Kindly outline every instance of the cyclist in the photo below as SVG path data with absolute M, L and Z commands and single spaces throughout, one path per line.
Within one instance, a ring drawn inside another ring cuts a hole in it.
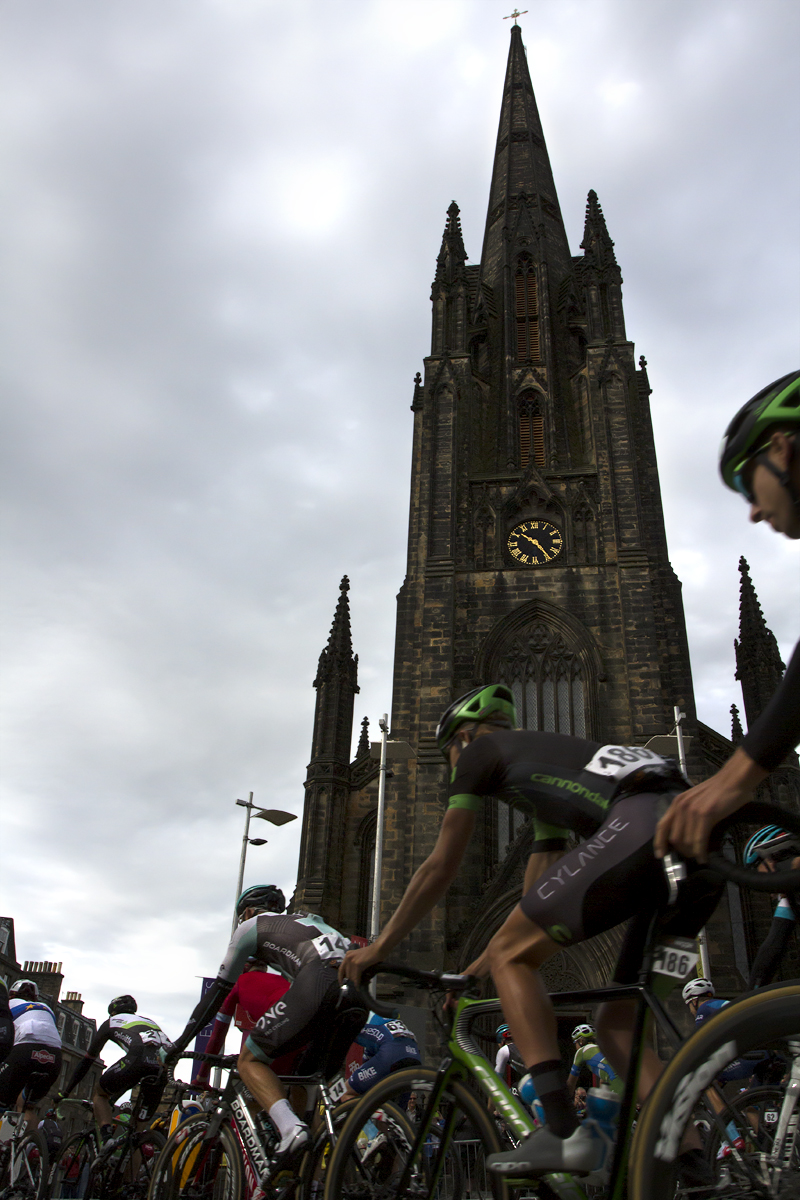
M 244 1020 L 249 1029 L 282 997 L 289 987 L 289 981 L 281 975 L 268 972 L 266 966 L 253 961 L 247 964 L 217 1013 L 210 1038 L 205 1050 L 206 1054 L 221 1054 L 231 1022 Z M 194 1081 L 201 1087 L 208 1085 L 211 1067 L 210 1063 L 201 1063 Z M 290 1068 L 280 1063 L 277 1073 L 287 1073 Z M 242 1048 L 247 1038 L 246 1032 L 242 1039 Z
M 555 733 L 518 731 L 512 694 L 503 684 L 478 687 L 452 703 L 440 721 L 435 738 L 451 769 L 450 798 L 435 848 L 414 875 L 396 912 L 372 945 L 347 954 L 340 973 L 357 981 L 363 969 L 383 959 L 445 894 L 465 853 L 483 797 L 496 796 L 532 815 L 535 841 L 525 874 L 523 898 L 467 973 L 483 976 L 491 973 L 506 1017 L 543 1106 L 546 1124 L 509 1153 L 490 1156 L 490 1168 L 502 1173 L 529 1175 L 555 1171 L 592 1172 L 601 1158 L 601 1146 L 577 1120 L 559 1050 L 553 1009 L 537 969 L 566 944 L 572 945 L 632 918 L 615 975 L 617 983 L 635 983 L 651 914 L 668 899 L 664 874 L 655 867 L 652 841 L 658 819 L 673 797 L 686 787 L 677 766 L 646 748 L 611 746 Z M 723 885 L 704 878 L 691 868 L 666 927 L 668 932 L 693 937 L 714 910 Z M 624 1077 L 631 1044 L 635 1005 L 627 1000 L 604 1005 L 598 1013 L 599 1042 L 617 1073 Z M 644 1095 L 663 1069 L 653 1049 L 646 1048 L 640 1076 Z M 567 838 L 573 833 L 587 840 L 567 852 Z M 699 1138 L 692 1149 L 700 1153 Z
M 579 1024 L 573 1031 L 571 1036 L 576 1049 L 567 1083 L 569 1094 L 574 1096 L 581 1070 L 585 1065 L 592 1073 L 594 1087 L 599 1083 L 605 1084 L 621 1096 L 624 1091 L 624 1081 L 615 1072 L 600 1050 L 594 1029 L 589 1024 Z
M 97 1083 L 93 1097 L 93 1109 L 104 1141 L 112 1136 L 114 1117 L 112 1106 L 120 1096 L 139 1084 L 139 1093 L 136 1116 L 138 1129 L 144 1128 L 152 1121 L 167 1082 L 167 1074 L 163 1064 L 165 1055 L 172 1045 L 156 1022 L 138 1013 L 136 1000 L 130 994 L 115 997 L 108 1005 L 108 1019 L 97 1029 L 83 1058 L 77 1065 L 63 1093 L 63 1098 L 68 1097 L 98 1059 L 105 1044 L 110 1040 L 124 1050 L 124 1056 L 104 1072 Z
M 375 1013 L 370 1013 L 368 1021 L 355 1037 L 355 1042 L 365 1048 L 363 1063 L 353 1071 L 347 1080 L 347 1096 L 362 1095 L 381 1080 L 391 1073 L 409 1066 L 418 1066 L 422 1063 L 419 1047 L 413 1032 L 398 1018 L 388 1019 Z
M 304 912 L 283 915 L 286 901 L 280 889 L 272 885 L 256 885 L 243 892 L 237 904 L 238 924 L 214 984 L 196 1006 L 169 1059 L 175 1061 L 198 1031 L 215 1015 L 250 958 L 276 967 L 290 982 L 290 988 L 259 1019 L 239 1055 L 238 1072 L 260 1107 L 266 1110 L 280 1139 L 276 1153 L 290 1160 L 309 1140 L 308 1125 L 293 1112 L 284 1088 L 271 1066 L 278 1056 L 311 1043 L 303 1064 L 310 1063 L 317 1054 L 316 1048 L 342 1003 L 337 971 L 349 941 L 315 914 Z M 350 1023 L 343 1021 L 341 1031 L 341 1059 L 368 1015 L 361 1007 L 353 1007 Z
M 496 1031 L 496 1040 L 498 1044 L 498 1049 L 495 1060 L 495 1071 L 511 1089 L 525 1072 L 525 1065 L 514 1042 L 509 1026 L 504 1023 L 499 1026 Z
M 56 1024 L 54 1013 L 47 1004 L 40 1000 L 38 986 L 34 981 L 22 979 L 15 982 L 10 989 L 10 1009 L 14 1024 L 14 1045 L 0 1067 L 0 1112 L 8 1111 L 22 1094 L 24 1120 L 28 1129 L 35 1129 L 38 1104 L 58 1078 L 62 1059 L 61 1039 Z
M 787 947 L 793 930 L 797 927 L 798 914 L 789 897 L 780 893 L 770 929 L 753 962 L 748 983 L 750 989 L 761 988 L 772 981 Z M 758 830 L 745 845 L 743 856 L 745 864 L 751 866 L 760 861 L 759 870 L 775 872 L 781 864 L 789 864 L 793 870 L 800 867 L 800 843 L 797 838 L 776 826 L 772 825 Z
M 14 1028 L 13 1019 L 10 1008 L 8 987 L 4 979 L 0 978 L 0 1063 L 6 1058 L 14 1043 Z
M 800 371 L 795 371 L 775 381 L 752 398 L 735 416 L 724 435 L 719 466 L 725 485 L 740 492 L 749 503 L 752 522 L 767 521 L 776 532 L 794 540 L 800 539 Z M 705 862 L 708 834 L 716 823 L 748 802 L 755 789 L 800 741 L 800 643 L 795 648 L 779 688 L 728 761 L 716 774 L 682 794 L 660 821 L 656 837 L 656 855 L 661 858 L 671 844 L 688 856 Z

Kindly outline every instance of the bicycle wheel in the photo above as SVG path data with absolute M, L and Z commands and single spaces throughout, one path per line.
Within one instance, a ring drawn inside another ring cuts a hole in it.
M 13 1151 L 9 1157 L 1 1194 L 4 1200 L 42 1200 L 45 1195 L 49 1168 L 48 1153 L 45 1139 L 37 1129 L 24 1136 L 19 1143 L 14 1144 Z
M 800 1037 L 800 985 L 780 984 L 731 1004 L 701 1026 L 684 1044 L 664 1071 L 647 1103 L 637 1126 L 630 1159 L 629 1200 L 672 1200 L 680 1183 L 677 1160 L 683 1135 L 695 1107 L 709 1085 L 729 1063 L 748 1051 L 772 1049 L 784 1039 Z M 793 1165 L 773 1169 L 765 1160 L 760 1163 L 760 1175 L 754 1175 L 755 1161 L 749 1155 L 736 1152 L 726 1159 L 715 1160 L 711 1167 L 715 1183 L 721 1187 L 727 1200 L 756 1196 L 787 1198 L 800 1193 L 800 1173 Z M 790 1130 L 790 1137 L 797 1138 L 797 1127 Z
M 744 1153 L 748 1155 L 771 1154 L 779 1119 L 785 1096 L 785 1088 L 772 1086 L 751 1089 L 734 1098 L 720 1115 L 724 1125 L 734 1124 L 745 1146 Z M 725 1140 L 715 1126 L 711 1130 L 707 1146 L 707 1156 L 710 1162 L 715 1162 L 718 1157 L 732 1157 L 725 1154 Z M 800 1143 L 794 1146 L 794 1159 L 792 1165 L 796 1171 L 800 1165 Z
M 464 1085 L 454 1080 L 440 1097 L 427 1140 L 414 1152 L 416 1129 L 403 1114 L 402 1123 L 393 1119 L 389 1106 L 415 1092 L 418 1112 L 428 1103 L 437 1078 L 436 1072 L 422 1068 L 411 1068 L 394 1073 L 369 1090 L 353 1109 L 334 1150 L 325 1184 L 325 1200 L 442 1200 L 457 1200 L 469 1196 L 482 1200 L 508 1200 L 511 1194 L 504 1181 L 486 1170 L 485 1157 L 501 1148 L 499 1136 L 486 1110 Z
M 148 1200 L 228 1200 L 240 1200 L 243 1186 L 244 1170 L 239 1144 L 229 1125 L 223 1123 L 215 1135 L 205 1139 L 211 1118 L 208 1114 L 197 1114 L 177 1128 L 164 1146 L 154 1170 Z
M 76 1134 L 67 1140 L 60 1150 L 57 1158 L 52 1166 L 49 1182 L 49 1200 L 83 1200 L 88 1195 L 87 1188 L 90 1167 L 96 1155 L 96 1145 L 90 1133 L 84 1131 Z
M 143 1200 L 147 1197 L 155 1165 L 165 1142 L 164 1136 L 160 1131 L 147 1129 L 139 1132 L 130 1132 L 119 1146 L 105 1148 L 94 1161 L 89 1170 L 86 1195 L 95 1200 Z
M 327 1129 L 323 1128 L 314 1140 L 313 1147 L 306 1155 L 300 1168 L 296 1200 L 322 1200 L 327 1175 L 335 1146 L 331 1142 Z M 405 1113 L 388 1102 L 386 1108 L 388 1127 L 399 1135 L 401 1130 L 406 1145 L 410 1146 L 413 1140 L 413 1135 L 411 1126 Z M 338 1105 L 333 1114 L 333 1123 L 337 1143 L 350 1115 L 359 1101 L 355 1098 Z

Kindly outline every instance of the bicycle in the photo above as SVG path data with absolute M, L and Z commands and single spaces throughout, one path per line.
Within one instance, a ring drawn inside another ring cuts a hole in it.
M 90 1169 L 99 1152 L 100 1140 L 94 1117 L 92 1102 L 77 1098 L 67 1098 L 59 1103 L 57 1110 L 58 1116 L 63 1119 L 63 1108 L 68 1105 L 76 1106 L 93 1117 L 91 1123 L 68 1138 L 61 1148 L 51 1168 L 47 1192 L 49 1200 L 82 1200 L 86 1196 Z
M 166 1142 L 154 1171 L 148 1200 L 241 1200 L 242 1196 L 254 1196 L 259 1189 L 275 1200 L 321 1197 L 330 1148 L 334 1144 L 354 1102 L 342 1099 L 346 1087 L 341 1075 L 329 1082 L 331 1072 L 324 1068 L 310 1075 L 280 1075 L 286 1088 L 303 1088 L 306 1093 L 305 1119 L 312 1129 L 312 1136 L 299 1158 L 287 1165 L 275 1157 L 279 1139 L 268 1117 L 262 1112 L 253 1115 L 253 1098 L 235 1070 L 238 1056 L 223 1056 L 186 1053 L 180 1057 L 200 1059 L 231 1072 L 224 1090 L 208 1089 L 216 1098 L 213 1111 L 195 1114 L 182 1122 Z M 374 1162 L 385 1161 L 396 1129 L 401 1128 L 404 1147 L 411 1139 L 410 1127 L 403 1113 L 388 1105 L 382 1124 L 384 1144 L 372 1148 Z
M 653 914 L 638 983 L 551 995 L 555 1010 L 586 1011 L 603 1002 L 626 999 L 637 1002 L 632 1057 L 626 1080 L 615 1143 L 606 1138 L 604 1159 L 598 1171 L 581 1178 L 558 1172 L 536 1179 L 510 1179 L 494 1175 L 485 1168 L 485 1157 L 504 1148 L 496 1124 L 488 1117 L 488 1105 L 498 1110 L 513 1141 L 527 1136 L 535 1128 L 531 1118 L 481 1053 L 473 1031 L 479 1019 L 500 1016 L 499 1001 L 475 999 L 470 978 L 383 963 L 364 975 L 388 972 L 434 994 L 459 993 L 451 1025 L 439 1018 L 444 1034 L 444 1054 L 438 1071 L 408 1067 L 378 1084 L 356 1104 L 335 1148 L 326 1181 L 325 1200 L 385 1200 L 436 1197 L 443 1182 L 447 1152 L 459 1154 L 455 1131 L 467 1128 L 474 1136 L 472 1184 L 479 1197 L 503 1200 L 522 1196 L 521 1188 L 542 1199 L 581 1200 L 599 1192 L 612 1200 L 670 1200 L 693 1193 L 676 1178 L 681 1139 L 696 1112 L 720 1140 L 728 1140 L 727 1121 L 738 1118 L 745 1149 L 730 1146 L 730 1155 L 715 1169 L 726 1198 L 795 1197 L 800 1193 L 798 1122 L 800 1068 L 794 1055 L 791 1080 L 784 1093 L 772 1142 L 746 1148 L 747 1111 L 732 1108 L 714 1081 L 726 1066 L 749 1051 L 779 1051 L 800 1038 L 800 983 L 779 984 L 731 1003 L 684 1041 L 656 994 L 658 982 L 685 980 L 699 959 L 694 941 L 659 936 L 659 915 Z M 378 1187 L 360 1167 L 357 1150 L 358 1136 L 374 1110 L 411 1090 L 424 1098 L 422 1116 L 412 1144 L 399 1158 L 395 1178 Z M 650 1013 L 674 1053 L 640 1115 L 636 1114 L 636 1085 Z M 732 823 L 764 820 L 800 833 L 800 819 L 772 805 L 750 804 L 718 828 L 717 843 Z M 774 881 L 733 865 L 716 852 L 708 856 L 715 873 L 756 890 L 774 889 Z M 670 855 L 665 862 L 672 898 L 676 897 L 683 864 Z M 435 1124 L 441 1131 L 433 1160 L 426 1162 L 425 1143 Z M 800 871 L 783 875 L 782 890 L 800 889 Z M 704 1099 L 708 1088 L 717 1094 L 716 1106 Z
M 166 1140 L 162 1132 L 150 1128 L 138 1130 L 133 1121 L 124 1126 L 121 1133 L 113 1137 L 102 1146 L 89 1168 L 85 1195 L 95 1200 L 144 1200 L 148 1193 L 154 1166 Z
M 21 1113 L 6 1112 L 0 1126 L 0 1200 L 42 1200 L 45 1194 L 49 1165 L 46 1140 L 38 1129 L 26 1130 Z

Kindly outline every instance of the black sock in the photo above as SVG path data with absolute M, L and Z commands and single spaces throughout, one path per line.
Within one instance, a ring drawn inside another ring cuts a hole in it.
M 544 1109 L 546 1125 L 559 1138 L 567 1138 L 577 1129 L 579 1122 L 566 1086 L 566 1076 L 561 1059 L 544 1061 L 529 1068 L 533 1084 Z

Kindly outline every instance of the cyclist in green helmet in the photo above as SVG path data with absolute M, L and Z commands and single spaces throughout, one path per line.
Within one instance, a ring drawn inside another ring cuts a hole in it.
M 794 540 L 800 539 L 800 371 L 794 371 L 771 383 L 743 406 L 727 428 L 720 453 L 720 471 L 725 484 L 745 497 L 750 506 L 750 521 L 769 523 L 774 531 Z M 800 643 L 795 648 L 779 688 L 727 763 L 713 776 L 681 795 L 660 821 L 654 847 L 660 858 L 671 844 L 686 855 L 705 862 L 709 832 L 718 821 L 746 804 L 756 788 L 800 741 Z
M 486 797 L 497 797 L 531 817 L 533 841 L 524 877 L 522 897 L 483 952 L 464 970 L 479 977 L 492 975 L 506 1020 L 543 1108 L 545 1123 L 514 1151 L 490 1156 L 486 1163 L 491 1171 L 519 1176 L 565 1170 L 584 1174 L 595 1170 L 602 1151 L 591 1130 L 578 1122 L 558 1044 L 555 1015 L 539 974 L 541 966 L 566 945 L 574 945 L 632 918 L 614 975 L 617 984 L 636 982 L 651 914 L 667 901 L 668 890 L 664 873 L 654 866 L 653 836 L 660 813 L 688 783 L 675 764 L 645 747 L 614 746 L 548 731 L 517 730 L 512 692 L 501 683 L 473 689 L 445 711 L 436 732 L 437 745 L 451 768 L 448 803 L 435 847 L 415 873 L 394 915 L 371 945 L 346 954 L 339 973 L 358 982 L 362 970 L 384 959 L 444 895 L 457 872 Z M 715 909 L 722 887 L 691 868 L 681 896 L 664 931 L 693 937 Z M 623 1079 L 635 1012 L 629 1001 L 615 1001 L 598 1010 L 598 1032 L 603 1050 Z M 640 1074 L 642 1098 L 663 1068 L 654 1052 L 648 1047 Z M 568 849 L 570 837 L 579 843 Z

